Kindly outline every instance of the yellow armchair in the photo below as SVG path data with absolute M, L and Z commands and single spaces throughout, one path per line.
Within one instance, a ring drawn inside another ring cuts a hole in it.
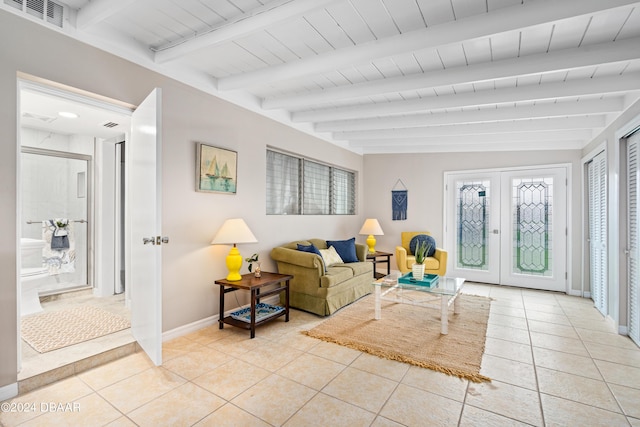
M 401 246 L 396 246 L 396 250 L 395 252 L 398 268 L 402 273 L 406 273 L 412 270 L 412 266 L 415 262 L 415 257 L 411 254 L 410 247 L 410 242 L 413 237 L 420 234 L 430 235 L 430 233 L 425 231 L 420 231 L 416 232 L 401 232 Z M 447 256 L 447 252 L 439 248 L 436 248 L 435 253 L 432 257 L 427 257 L 425 261 L 425 274 L 435 274 L 440 276 L 444 276 L 446 272 Z

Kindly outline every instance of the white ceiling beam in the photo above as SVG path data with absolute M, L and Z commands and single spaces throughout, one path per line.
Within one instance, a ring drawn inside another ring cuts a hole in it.
M 406 127 L 433 126 L 438 125 L 448 125 L 462 123 L 476 123 L 533 118 L 562 117 L 609 113 L 620 113 L 624 108 L 624 101 L 622 97 L 617 97 L 593 100 L 583 100 L 575 102 L 546 103 L 534 105 L 517 106 L 437 113 L 421 113 L 404 116 L 382 117 L 321 122 L 315 124 L 315 132 L 329 132 L 350 131 L 374 129 L 388 129 Z
M 121 11 L 134 2 L 134 0 L 91 0 L 77 12 L 76 21 L 76 28 L 80 30 L 84 30 L 91 26 L 100 22 Z
M 584 46 L 515 58 L 404 76 L 376 80 L 345 86 L 330 87 L 322 90 L 288 96 L 266 97 L 261 104 L 264 109 L 273 109 L 278 108 L 293 109 L 307 106 L 384 94 L 435 87 L 469 83 L 567 70 L 573 68 L 591 66 L 640 59 L 640 54 L 640 37 L 613 42 Z
M 337 132 L 333 133 L 333 138 L 339 140 L 377 139 L 392 138 L 417 138 L 443 136 L 509 133 L 536 131 L 543 131 L 602 128 L 606 127 L 606 119 L 604 115 L 588 116 L 519 120 L 484 123 L 447 125 L 391 129 L 378 129 L 357 131 Z
M 358 147 L 388 145 L 434 145 L 441 144 L 445 145 L 463 142 L 483 143 L 487 144 L 505 142 L 540 142 L 549 140 L 560 141 L 570 141 L 574 140 L 589 141 L 592 137 L 594 133 L 590 130 L 562 130 L 558 131 L 536 132 L 520 132 L 489 134 L 468 135 L 462 136 L 457 135 L 411 138 L 393 138 L 365 139 L 349 141 L 350 147 Z
M 458 142 L 460 143 L 424 145 L 420 146 L 416 145 L 402 145 L 388 146 L 380 145 L 361 147 L 357 149 L 364 154 L 386 154 L 409 153 L 443 153 L 458 152 L 462 153 L 481 152 L 516 151 L 565 150 L 578 150 L 584 148 L 585 142 L 579 140 L 557 141 L 550 140 L 534 142 L 518 142 L 484 143 L 486 142 L 474 143 L 464 139 Z
M 275 0 L 247 12 L 228 22 L 187 39 L 182 39 L 158 48 L 155 54 L 155 63 L 163 63 L 177 59 L 191 52 L 235 39 L 241 38 L 261 29 L 298 17 L 317 9 L 325 7 L 337 0 Z
M 372 117 L 413 112 L 488 105 L 503 103 L 530 101 L 610 93 L 625 93 L 629 91 L 640 90 L 640 72 L 635 72 L 622 75 L 573 80 L 564 82 L 556 82 L 522 86 L 448 95 L 427 97 L 418 99 L 378 103 L 351 105 L 342 107 L 328 108 L 292 113 L 292 122 L 317 122 L 333 120 Z
M 374 59 L 392 57 L 400 54 L 468 40 L 486 37 L 503 32 L 519 30 L 523 28 L 607 10 L 638 3 L 631 0 L 609 0 L 605 2 L 596 0 L 534 0 L 520 5 L 496 9 L 490 12 L 440 24 L 382 39 L 338 49 L 311 57 L 250 72 L 235 75 L 218 79 L 218 90 L 228 90 L 251 87 L 271 82 L 296 78 L 311 74 L 316 74 L 369 62 Z

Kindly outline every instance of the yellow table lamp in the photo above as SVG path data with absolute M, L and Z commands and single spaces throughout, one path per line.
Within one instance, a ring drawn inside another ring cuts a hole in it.
M 229 271 L 226 279 L 230 281 L 238 281 L 242 278 L 240 272 L 243 260 L 237 247 L 237 243 L 255 243 L 258 241 L 242 218 L 226 220 L 211 242 L 214 245 L 229 244 L 233 245 L 226 259 L 226 264 Z
M 361 235 L 368 235 L 368 238 L 366 240 L 370 253 L 375 253 L 375 248 L 376 240 L 374 235 L 384 235 L 383 231 L 377 219 L 372 218 L 368 218 L 363 225 L 359 233 Z

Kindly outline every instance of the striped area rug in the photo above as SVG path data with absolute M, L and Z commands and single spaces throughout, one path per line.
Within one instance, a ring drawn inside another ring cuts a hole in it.
M 130 322 L 126 318 L 109 312 L 103 309 L 91 306 L 81 306 L 62 310 L 42 313 L 22 318 L 21 330 L 22 338 L 33 348 L 40 353 L 44 353 L 110 334 L 130 327 Z

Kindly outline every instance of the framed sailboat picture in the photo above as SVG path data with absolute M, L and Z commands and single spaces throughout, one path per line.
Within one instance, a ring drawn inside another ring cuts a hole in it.
M 197 147 L 196 186 L 196 191 L 235 194 L 237 186 L 237 152 L 204 144 L 198 142 Z

